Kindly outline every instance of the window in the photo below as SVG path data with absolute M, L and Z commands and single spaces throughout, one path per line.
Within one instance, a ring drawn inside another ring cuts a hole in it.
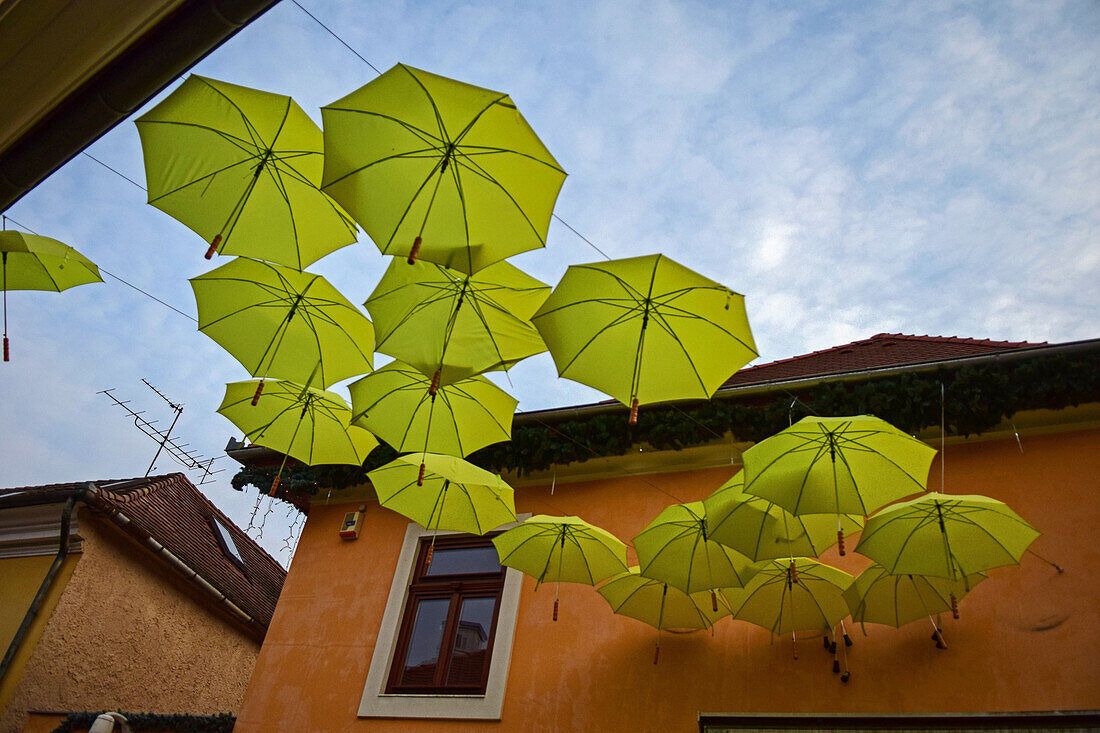
M 233 537 L 227 526 L 216 515 L 211 515 L 206 519 L 224 555 L 231 560 L 243 570 L 245 568 L 245 564 Z
M 504 583 L 504 573 L 490 538 L 455 536 L 436 539 L 430 565 L 427 561 L 431 538 L 421 539 L 413 580 L 409 590 L 396 651 L 387 686 L 387 692 L 422 692 L 440 694 L 484 694 L 487 679 L 497 612 Z
M 500 720 L 518 611 L 523 574 L 511 568 L 499 568 L 494 548 L 483 538 L 450 532 L 432 532 L 412 523 L 408 524 L 373 651 L 358 713 L 359 717 Z M 432 535 L 437 537 L 431 565 L 425 568 L 425 552 Z M 496 598 L 490 619 L 488 599 Z M 418 615 L 425 630 L 417 632 Z M 437 644 L 444 653 L 432 656 Z M 488 589 L 495 573 L 495 590 Z

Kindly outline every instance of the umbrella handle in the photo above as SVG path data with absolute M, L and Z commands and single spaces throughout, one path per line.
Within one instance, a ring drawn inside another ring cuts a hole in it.
M 205 254 L 205 259 L 210 260 L 216 252 L 222 240 L 222 234 L 217 234 L 213 239 L 208 249 Z
M 275 477 L 268 495 L 270 496 L 274 496 L 280 484 L 280 476 L 276 475 Z
M 407 263 L 411 265 L 415 264 L 422 242 L 422 237 L 418 235 L 415 239 L 407 259 Z
M 418 486 L 423 486 L 424 480 L 426 469 L 426 464 L 422 462 L 420 465 L 418 478 L 417 483 Z
M 441 370 L 437 370 L 433 375 L 430 387 L 428 392 L 429 396 L 433 396 L 437 393 L 441 379 Z
M 712 612 L 717 613 L 718 611 L 718 603 L 716 594 L 714 590 L 711 590 Z
M 844 535 L 843 530 L 838 529 L 837 534 L 839 556 L 845 556 L 846 552 L 845 553 Z
M 958 609 L 958 602 L 956 598 L 953 593 L 950 596 L 951 609 L 953 618 L 959 620 L 960 616 Z
M 655 648 L 655 652 L 653 660 L 653 664 L 655 665 L 658 663 L 659 655 L 659 642 L 658 642 Z
M 936 647 L 939 649 L 946 649 L 948 648 L 944 639 L 942 633 L 938 627 L 934 631 L 932 638 L 936 643 Z
M 558 612 L 559 604 L 558 599 L 555 599 L 553 607 L 553 611 L 552 620 L 556 622 L 558 619 Z
M 846 671 L 841 675 L 840 680 L 841 682 L 846 684 L 849 681 L 850 677 L 850 671 Z
M 638 400 L 635 396 L 632 401 L 630 415 L 628 425 L 634 425 L 637 423 L 639 408 Z
M 6 362 L 10 361 L 9 354 L 9 341 L 7 336 L 3 336 L 3 361 Z
M 261 380 L 257 387 L 254 395 L 251 401 L 251 406 L 256 406 L 263 391 L 264 387 L 264 382 Z

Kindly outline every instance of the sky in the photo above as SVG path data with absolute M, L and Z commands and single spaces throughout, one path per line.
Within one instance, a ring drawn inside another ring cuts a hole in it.
M 804 3 L 640 1 L 531 3 L 298 1 L 379 70 L 399 62 L 508 94 L 568 174 L 554 213 L 613 258 L 661 253 L 743 294 L 762 363 L 889 332 L 1060 343 L 1100 336 L 1100 4 L 1093 2 L 958 2 Z M 222 470 L 201 486 L 207 496 L 284 564 L 289 561 L 299 520 L 292 509 L 228 485 L 238 466 L 223 451 L 238 430 L 216 412 L 227 384 L 250 376 L 186 317 L 105 276 L 105 282 L 58 293 L 11 292 L 7 300 L 12 360 L 0 366 L 0 487 L 144 476 L 158 446 L 100 391 L 107 389 L 166 428 L 174 413 L 141 379 L 184 407 L 173 434 Z M 196 306 L 187 280 L 210 269 L 203 242 L 183 225 L 147 204 L 143 190 L 81 154 L 4 213 L 24 227 L 71 244 L 103 268 L 192 316 Z M 284 0 L 197 65 L 194 73 L 292 96 L 319 125 L 321 108 L 372 80 L 377 74 L 290 0 Z M 559 378 L 545 353 L 493 378 L 530 410 L 598 401 L 602 394 Z M 311 265 L 357 305 L 369 296 L 387 261 L 363 233 L 359 241 Z M 559 221 L 552 222 L 546 247 L 509 260 L 552 286 L 569 265 L 602 260 L 602 256 Z M 140 142 L 131 118 L 97 141 L 86 152 L 138 183 L 145 183 Z M 183 470 L 162 455 L 152 473 Z

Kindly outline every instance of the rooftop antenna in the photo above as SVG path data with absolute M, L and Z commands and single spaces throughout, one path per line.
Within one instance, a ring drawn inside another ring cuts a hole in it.
M 213 470 L 213 462 L 222 456 L 208 458 L 189 448 L 190 443 L 182 443 L 172 437 L 172 433 L 177 422 L 183 411 L 183 404 L 174 402 L 143 377 L 142 382 L 157 395 L 166 402 L 175 415 L 167 431 L 156 427 L 157 420 L 150 420 L 143 417 L 145 410 L 133 410 L 129 405 L 131 400 L 121 400 L 113 394 L 114 388 L 102 390 L 97 394 L 104 394 L 116 405 L 124 409 L 133 420 L 136 427 L 148 437 L 158 443 L 158 448 L 145 474 L 146 477 L 151 473 L 160 455 L 165 452 L 186 470 L 202 472 L 198 485 L 210 482 L 214 474 L 221 473 L 224 469 Z

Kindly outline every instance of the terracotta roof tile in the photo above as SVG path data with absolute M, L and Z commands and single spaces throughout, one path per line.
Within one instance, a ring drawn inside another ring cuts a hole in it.
M 1018 348 L 1039 346 L 1047 343 L 996 341 L 985 339 L 880 333 L 866 339 L 786 359 L 742 369 L 725 382 L 724 387 L 744 386 L 778 380 L 803 378 L 885 367 L 907 365 L 982 354 Z
M 197 572 L 231 601 L 266 627 L 269 623 L 287 571 L 209 501 L 182 473 L 142 478 L 93 482 L 98 489 L 97 501 L 121 512 L 139 529 L 153 538 Z M 243 561 L 243 568 L 223 552 L 208 522 L 209 517 L 217 517 L 230 533 Z M 43 493 L 87 488 L 88 481 L 0 490 L 0 498 L 19 492 Z

